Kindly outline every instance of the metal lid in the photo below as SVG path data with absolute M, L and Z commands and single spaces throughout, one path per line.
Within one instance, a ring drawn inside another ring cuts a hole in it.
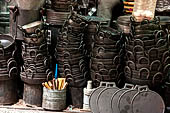
M 147 86 L 141 86 L 143 87 L 139 87 L 139 89 L 137 90 L 139 90 L 133 98 L 132 101 L 132 109 L 133 113 L 164 113 L 165 109 L 165 105 L 163 100 L 161 96 L 160 95 L 153 91 L 149 90 Z

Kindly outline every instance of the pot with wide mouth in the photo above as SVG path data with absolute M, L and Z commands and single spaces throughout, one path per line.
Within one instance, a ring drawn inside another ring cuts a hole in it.
M 36 32 L 38 31 L 36 30 L 41 30 L 43 27 L 43 22 L 41 21 L 36 21 L 28 24 L 26 24 L 22 26 L 18 25 L 18 28 L 23 32 L 27 34 L 37 33 Z

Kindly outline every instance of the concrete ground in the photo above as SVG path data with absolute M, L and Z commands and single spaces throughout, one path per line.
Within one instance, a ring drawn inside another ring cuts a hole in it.
M 89 111 L 79 110 L 81 109 L 76 109 L 76 111 L 62 112 L 61 110 L 60 112 L 54 111 L 49 111 L 45 110 L 41 107 L 39 107 L 31 105 L 25 104 L 23 100 L 19 100 L 19 102 L 13 105 L 0 105 L 0 113 L 90 113 Z
M 18 107 L 4 106 L 0 106 L 0 113 L 91 113 L 89 112 L 77 112 L 79 111 L 74 112 L 72 111 L 68 112 L 64 112 L 50 111 L 46 111 L 40 108 L 32 108 Z

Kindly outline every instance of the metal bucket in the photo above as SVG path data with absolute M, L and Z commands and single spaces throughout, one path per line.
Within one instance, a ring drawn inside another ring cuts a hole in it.
M 17 102 L 17 90 L 15 81 L 11 79 L 12 80 L 1 81 L 0 84 L 0 105 L 2 105 L 13 104 Z
M 51 110 L 62 110 L 66 108 L 66 89 L 62 90 L 48 90 L 48 89 L 44 87 L 43 90 L 43 99 L 42 106 L 44 109 Z
M 42 85 L 41 84 L 39 85 L 34 85 L 26 84 L 25 82 L 24 86 L 24 90 L 23 99 L 27 105 L 28 104 L 32 105 L 41 106 L 42 104 Z

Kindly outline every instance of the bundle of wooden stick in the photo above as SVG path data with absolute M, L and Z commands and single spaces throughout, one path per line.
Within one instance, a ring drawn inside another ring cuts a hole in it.
M 53 80 L 46 82 L 42 83 L 43 86 L 50 90 L 62 90 L 66 88 L 68 84 L 69 83 L 67 83 L 65 78 L 60 78 L 56 79 L 54 78 Z

